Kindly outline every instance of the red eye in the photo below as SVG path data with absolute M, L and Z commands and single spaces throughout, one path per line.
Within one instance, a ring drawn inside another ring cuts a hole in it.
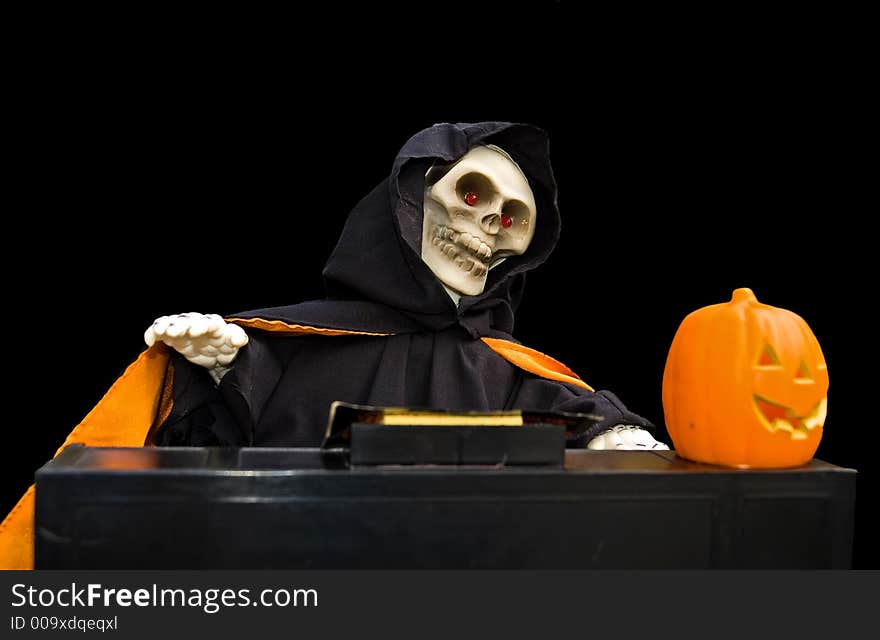
M 464 197 L 464 201 L 470 206 L 474 206 L 478 203 L 479 198 L 477 194 L 473 192 L 467 192 Z
M 513 223 L 513 221 L 511 217 L 505 214 L 500 215 L 500 219 L 502 227 L 506 228 L 510 228 Z

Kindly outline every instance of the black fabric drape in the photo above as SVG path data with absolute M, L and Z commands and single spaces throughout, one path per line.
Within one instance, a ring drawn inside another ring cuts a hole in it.
M 472 124 L 439 124 L 418 133 L 404 145 L 394 162 L 390 175 L 354 208 L 323 271 L 327 299 L 233 314 L 237 318 L 262 318 L 291 324 L 393 335 L 299 336 L 285 337 L 249 328 L 250 341 L 217 388 L 206 371 L 175 357 L 174 409 L 157 433 L 156 444 L 198 444 L 276 446 L 316 446 L 322 438 L 332 400 L 365 404 L 471 410 L 514 408 L 587 412 L 604 416 L 589 437 L 619 423 L 653 429 L 647 420 L 630 412 L 610 391 L 591 392 L 576 386 L 537 377 L 514 366 L 485 345 L 481 336 L 513 340 L 515 311 L 523 295 L 526 273 L 542 264 L 553 251 L 561 230 L 546 132 L 529 125 L 491 122 Z M 523 256 L 511 257 L 489 271 L 484 292 L 477 296 L 463 296 L 457 306 L 420 257 L 425 172 L 435 163 L 450 163 L 480 144 L 495 144 L 511 155 L 527 176 L 537 203 L 537 222 L 533 241 Z

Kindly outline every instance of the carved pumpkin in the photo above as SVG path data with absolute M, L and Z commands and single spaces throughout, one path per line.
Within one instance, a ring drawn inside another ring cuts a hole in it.
M 730 302 L 702 308 L 688 315 L 681 324 L 670 347 L 663 378 L 662 396 L 666 425 L 677 454 L 691 460 L 736 467 L 779 468 L 801 465 L 812 458 L 820 442 L 827 408 L 828 371 L 819 343 L 805 321 L 795 313 L 760 303 L 750 289 L 741 288 L 734 291 Z

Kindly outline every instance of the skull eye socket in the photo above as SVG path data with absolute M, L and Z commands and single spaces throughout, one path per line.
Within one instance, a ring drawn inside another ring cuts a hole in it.
M 461 177 L 456 184 L 456 192 L 460 201 L 470 206 L 479 206 L 491 201 L 494 194 L 494 190 L 492 184 L 485 176 L 475 173 L 470 173 Z
M 528 206 L 524 203 L 518 200 L 511 200 L 506 203 L 502 210 L 502 214 L 512 222 L 504 227 L 509 228 L 513 231 L 527 230 L 530 219 L 530 212 Z

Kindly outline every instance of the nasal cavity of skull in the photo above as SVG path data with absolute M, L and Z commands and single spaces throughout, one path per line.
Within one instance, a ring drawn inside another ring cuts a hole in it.
M 460 178 L 456 184 L 456 193 L 460 202 L 464 203 L 468 208 L 481 209 L 492 202 L 496 194 L 493 184 L 486 176 L 476 173 L 468 173 Z

